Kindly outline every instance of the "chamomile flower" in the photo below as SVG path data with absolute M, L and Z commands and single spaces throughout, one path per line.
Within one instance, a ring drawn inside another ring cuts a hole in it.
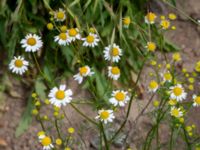
M 172 107 L 170 112 L 171 116 L 178 118 L 182 117 L 183 115 L 183 113 L 180 108 Z
M 128 17 L 123 18 L 123 24 L 124 28 L 128 28 L 131 22 L 131 21 L 130 17 L 126 16 Z
M 73 93 L 71 89 L 67 89 L 66 91 L 66 86 L 64 85 L 60 85 L 60 87 L 59 88 L 55 87 L 51 90 L 48 96 L 49 98 L 50 103 L 58 107 L 61 107 L 61 105 L 65 105 L 64 106 L 69 103 L 71 102 L 72 98 L 73 97 L 71 97 Z
M 10 68 L 11 72 L 22 75 L 24 72 L 28 70 L 28 68 L 29 62 L 25 60 L 24 59 L 22 56 L 18 56 L 17 58 L 15 55 L 13 61 L 12 59 L 9 65 L 9 70 Z
M 181 56 L 180 53 L 176 52 L 178 53 L 174 53 L 172 56 L 172 59 L 177 62 L 181 60 Z
M 104 52 L 103 50 L 105 60 L 111 61 L 114 62 L 118 62 L 120 59 L 121 54 L 122 56 L 122 51 L 119 47 L 119 46 L 114 43 L 113 45 L 108 45 L 110 46 L 105 47 Z
M 61 22 L 65 20 L 66 19 L 65 10 L 62 9 L 62 8 L 58 8 L 60 9 L 54 12 L 54 17 L 56 21 L 61 21 Z
M 165 19 L 166 20 L 161 20 L 160 24 L 161 28 L 165 30 L 169 28 L 170 26 L 170 21 Z
M 169 105 L 173 106 L 177 104 L 177 100 L 175 99 L 170 99 L 168 102 Z
M 194 107 L 199 106 L 200 106 L 200 96 L 194 95 L 193 96 L 193 105 Z
M 81 39 L 81 35 L 80 34 L 78 28 L 72 28 L 68 30 L 68 34 L 70 39 L 72 40 L 70 41 L 75 41 L 77 39 Z
M 109 102 L 115 106 L 116 106 L 118 105 L 122 107 L 125 106 L 125 105 L 130 99 L 129 95 L 128 97 L 128 92 L 121 90 L 115 90 L 117 91 L 113 91 L 112 94 L 112 98 L 109 99 Z
M 176 14 L 172 13 L 169 13 L 168 16 L 169 19 L 174 20 L 177 18 Z
M 40 141 L 43 147 L 43 150 L 50 150 L 55 147 L 53 146 L 51 138 L 47 136 L 43 137 L 45 138 L 40 139 Z
M 150 81 L 149 86 L 149 91 L 152 92 L 156 92 L 158 88 L 159 87 L 157 82 L 155 80 L 151 80 L 153 81 Z
M 70 42 L 71 44 L 71 37 L 70 39 L 68 33 L 65 33 L 63 32 L 58 35 L 54 37 L 54 41 L 57 42 L 58 42 L 59 45 L 61 45 L 65 46 L 67 44 L 68 46 Z
M 83 42 L 83 46 L 88 47 L 93 47 L 97 46 L 99 41 L 100 41 L 97 35 L 92 33 L 88 33 L 90 34 L 86 37 L 81 39 L 85 42 Z
M 153 42 L 147 42 L 147 45 L 144 47 L 146 47 L 148 51 L 153 52 L 156 50 L 156 44 Z
M 92 72 L 89 66 L 84 66 L 79 68 L 79 73 L 73 76 L 74 78 L 74 80 L 78 81 L 79 84 L 81 84 L 83 80 L 84 77 L 91 76 L 95 73 L 93 72 Z
M 183 86 L 182 88 L 182 85 L 178 84 L 177 85 L 170 87 L 170 98 L 172 99 L 176 99 L 177 101 L 181 101 L 185 99 L 187 95 L 186 91 L 185 93 Z
M 163 77 L 164 82 L 171 82 L 172 80 L 172 76 L 170 72 L 168 72 L 170 71 L 166 72 L 162 75 Z
M 120 76 L 120 69 L 116 66 L 111 67 L 113 66 L 109 66 L 108 69 L 108 76 L 114 80 L 118 80 L 118 79 Z
M 98 111 L 98 116 L 95 117 L 95 119 L 97 119 L 101 121 L 106 124 L 109 122 L 112 122 L 115 117 L 113 114 L 113 110 L 106 110 L 102 109 Z
M 45 136 L 45 132 L 44 131 L 40 131 L 40 133 L 39 131 L 37 135 L 39 140 L 43 139 Z
M 195 66 L 195 70 L 198 72 L 200 72 L 200 61 L 198 61 Z
M 43 43 L 40 36 L 39 36 L 35 34 L 27 34 L 24 39 L 23 38 L 20 42 L 23 48 L 25 48 L 25 51 L 28 52 L 35 52 L 41 49 L 43 45 Z
M 150 24 L 154 24 L 155 22 L 155 20 L 157 17 L 155 13 L 149 12 L 145 17 L 145 23 Z

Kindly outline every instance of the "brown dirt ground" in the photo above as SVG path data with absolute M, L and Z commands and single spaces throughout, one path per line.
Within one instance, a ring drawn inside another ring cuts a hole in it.
M 41 130 L 39 125 L 34 119 L 33 121 L 27 132 L 26 132 L 18 138 L 15 137 L 15 131 L 20 119 L 23 112 L 25 110 L 27 98 L 30 93 L 24 92 L 27 91 L 26 86 L 13 79 L 10 78 L 14 90 L 11 91 L 17 91 L 17 93 L 22 93 L 22 95 L 18 95 L 15 93 L 5 93 L 0 96 L 5 98 L 5 101 L 1 101 L 0 112 L 0 150 L 31 150 L 42 149 L 39 145 L 37 140 L 36 133 Z M 183 58 L 183 66 L 186 67 L 190 72 L 193 67 L 195 62 L 200 59 L 200 29 L 195 25 L 191 23 L 188 19 L 181 15 L 179 15 L 177 21 L 174 22 L 178 30 L 167 32 L 167 37 L 181 48 L 181 54 Z M 65 111 L 69 120 L 65 120 L 66 127 L 72 126 L 78 129 L 80 127 L 82 128 L 81 135 L 82 139 L 88 139 L 84 141 L 82 149 L 88 150 L 93 148 L 89 148 L 91 144 L 96 137 L 96 132 L 91 127 L 87 125 L 81 117 L 72 109 L 67 107 Z M 200 18 L 200 0 L 177 0 L 178 7 L 185 11 L 189 16 L 196 18 Z M 137 143 L 142 139 L 144 139 L 147 132 L 151 123 L 148 117 L 144 116 L 139 122 L 138 129 L 134 132 L 134 136 L 130 138 L 132 139 L 131 148 L 138 147 Z M 140 110 L 138 106 L 142 106 L 148 102 L 144 100 L 133 104 L 129 119 L 129 123 L 127 123 L 127 128 L 130 129 L 131 128 L 130 124 L 135 118 Z M 200 121 L 199 116 L 200 112 L 200 108 L 196 108 L 192 110 L 191 115 L 190 122 L 198 125 L 198 133 L 200 133 Z M 68 84 L 72 85 L 73 91 L 75 91 L 75 97 L 85 96 L 88 94 L 85 91 L 81 92 L 77 84 L 72 81 L 74 80 L 69 80 Z M 161 130 L 162 136 L 160 137 L 162 142 L 165 143 L 169 135 L 165 132 L 168 130 L 166 126 L 161 125 Z M 95 115 L 91 109 L 86 106 L 82 106 L 81 110 L 85 112 L 85 114 L 89 116 L 94 117 Z M 157 13 L 167 13 L 171 11 L 176 12 L 173 10 L 168 8 L 164 5 L 160 5 L 162 9 Z M 146 82 L 150 80 L 147 75 L 150 68 L 146 68 L 143 73 L 142 80 Z M 117 118 L 123 118 L 124 113 L 122 112 Z M 182 150 L 185 149 L 184 145 L 176 149 Z M 113 150 L 122 149 L 124 148 L 121 148 L 114 147 Z M 147 87 L 144 83 L 141 87 Z M 158 11 L 155 7 L 155 11 Z M 80 138 L 78 134 L 76 136 Z M 171 55 L 169 53 L 169 58 Z

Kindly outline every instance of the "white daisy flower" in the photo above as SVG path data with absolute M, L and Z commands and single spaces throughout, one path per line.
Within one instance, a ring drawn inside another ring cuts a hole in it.
M 59 8 L 59 10 L 54 12 L 54 17 L 56 21 L 61 21 L 61 22 L 65 20 L 66 18 L 65 10 L 64 10 L 61 8 Z
M 61 105 L 65 105 L 64 106 L 69 103 L 71 102 L 72 98 L 73 97 L 71 97 L 73 93 L 71 89 L 67 89 L 66 91 L 66 86 L 64 85 L 60 85 L 60 87 L 59 88 L 55 87 L 51 90 L 48 96 L 49 98 L 50 103 L 58 107 L 61 107 Z
M 97 35 L 92 33 L 88 33 L 90 34 L 85 38 L 83 38 L 81 39 L 85 42 L 83 42 L 83 46 L 88 47 L 93 47 L 97 46 L 99 41 L 100 41 Z
M 128 16 L 124 18 L 123 19 L 123 24 L 124 28 L 128 28 L 131 22 L 131 20 L 129 16 Z
M 155 80 L 151 80 L 153 81 L 150 81 L 149 86 L 149 91 L 152 92 L 156 92 L 158 88 L 159 87 L 157 82 Z
M 170 72 L 169 71 L 165 72 L 164 74 L 162 74 L 164 82 L 171 82 L 172 80 L 172 76 Z
M 121 54 L 122 56 L 122 51 L 119 47 L 119 46 L 114 43 L 113 45 L 108 45 L 110 46 L 105 47 L 104 52 L 103 50 L 105 60 L 111 61 L 114 62 L 118 62 L 120 59 Z
M 112 122 L 115 117 L 113 114 L 113 110 L 106 110 L 102 109 L 98 111 L 98 116 L 95 117 L 95 119 L 97 119 L 101 121 L 106 124 L 109 122 Z
M 39 36 L 35 34 L 27 34 L 24 39 L 22 39 L 20 43 L 21 43 L 23 48 L 25 48 L 25 51 L 28 52 L 35 52 L 41 49 L 43 45 L 43 43 L 40 36 Z
M 41 143 L 43 147 L 43 150 L 50 150 L 54 148 L 54 146 L 53 146 L 51 138 L 47 136 L 46 136 L 41 139 L 40 140 Z
M 72 28 L 67 31 L 70 39 L 72 40 L 70 41 L 76 41 L 74 40 L 79 39 L 80 41 L 81 37 L 81 36 L 79 32 L 78 28 Z
M 63 45 L 64 47 L 67 43 L 68 46 L 71 42 L 71 37 L 70 39 L 68 33 L 62 33 L 64 32 L 61 33 L 58 35 L 54 37 L 54 41 L 58 43 L 58 44 L 62 46 Z
M 170 98 L 172 99 L 176 99 L 177 101 L 181 101 L 185 99 L 187 95 L 187 94 L 184 90 L 182 86 L 182 85 L 179 84 L 171 87 L 170 86 L 170 91 L 171 89 L 170 94 Z
M 39 131 L 37 135 L 39 140 L 43 139 L 45 136 L 45 132 L 44 131 L 40 131 L 40 133 Z
M 113 66 L 109 66 L 108 69 L 108 76 L 114 80 L 118 80 L 118 79 L 120 76 L 120 70 L 117 66 L 111 67 Z
M 193 96 L 193 106 L 195 107 L 200 106 L 200 96 L 194 95 Z
M 81 84 L 83 80 L 83 77 L 91 76 L 95 73 L 93 72 L 91 72 L 91 70 L 89 66 L 84 66 L 79 68 L 79 73 L 73 76 L 74 78 L 74 80 L 78 81 L 79 84 Z
M 29 62 L 25 60 L 24 59 L 22 56 L 15 57 L 15 55 L 13 61 L 12 59 L 9 65 L 9 70 L 10 68 L 11 72 L 22 75 L 24 72 L 28 70 L 28 68 Z
M 177 118 L 179 118 L 183 116 L 183 113 L 180 108 L 172 107 L 170 112 L 171 116 L 173 116 Z
M 154 24 L 157 17 L 155 13 L 149 12 L 145 17 L 145 23 L 150 24 Z
M 125 106 L 125 105 L 130 99 L 129 95 L 128 97 L 128 92 L 121 90 L 115 90 L 117 91 L 113 91 L 112 94 L 112 98 L 109 99 L 109 102 L 115 106 L 116 106 L 118 105 L 122 107 Z

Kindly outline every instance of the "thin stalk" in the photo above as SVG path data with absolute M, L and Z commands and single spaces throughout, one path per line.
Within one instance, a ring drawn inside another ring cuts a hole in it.
M 55 119 L 55 125 L 57 133 L 58 133 L 58 137 L 62 139 L 60 131 L 58 125 L 58 121 L 59 120 Z
M 45 75 L 42 71 L 36 57 L 34 53 L 33 52 L 33 57 L 34 59 L 38 70 L 45 80 L 51 83 L 51 82 Z
M 73 109 L 77 111 L 81 116 L 85 118 L 85 119 L 93 124 L 98 126 L 98 124 L 94 121 L 88 117 L 82 112 L 74 105 L 72 103 L 69 105 L 71 105 Z
M 113 143 L 112 142 L 121 131 L 125 125 L 127 121 L 131 108 L 132 103 L 134 95 L 135 95 L 135 91 L 137 87 L 137 85 L 139 81 L 143 68 L 146 61 L 146 57 L 145 59 L 139 73 L 138 74 L 135 85 L 133 89 L 133 90 L 130 100 L 128 107 L 128 108 L 125 119 L 118 130 L 116 132 L 112 138 L 110 139 L 109 143 Z
M 175 128 L 171 127 L 171 131 L 170 140 L 170 150 L 173 150 L 173 139 L 174 129 Z
M 171 7 L 175 9 L 179 12 L 190 20 L 194 23 L 198 25 L 200 24 L 196 21 L 196 20 L 189 16 L 183 11 L 180 9 L 179 9 L 166 0 L 163 0 L 164 3 Z
M 39 115 L 37 120 L 39 121 L 39 122 L 41 126 L 43 131 L 45 131 L 45 129 L 44 125 L 40 116 Z
M 188 147 L 188 150 L 192 150 L 191 145 L 188 138 L 185 128 L 183 126 L 182 130 L 183 128 L 184 137 Z
M 107 138 L 105 132 L 104 127 L 101 121 L 100 124 L 100 128 L 102 132 L 105 145 L 106 150 L 109 150 L 109 144 L 107 140 Z

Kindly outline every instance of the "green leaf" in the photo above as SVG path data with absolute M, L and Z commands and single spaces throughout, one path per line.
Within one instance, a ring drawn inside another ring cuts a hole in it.
M 95 69 L 95 74 L 96 88 L 97 92 L 100 97 L 104 95 L 106 88 L 106 80 L 104 76 L 102 76 L 102 74 Z
M 165 39 L 165 47 L 164 48 L 166 52 L 173 52 L 181 50 L 180 49 L 178 46 L 169 41 L 170 40 Z
M 42 81 L 42 80 L 37 79 L 35 84 L 35 88 L 36 92 L 43 101 L 46 97 L 45 90 L 46 90 L 46 86 L 45 85 Z
M 15 134 L 16 137 L 18 137 L 24 133 L 28 128 L 32 121 L 32 117 L 31 112 L 34 106 L 32 102 L 32 98 L 30 97 L 29 96 L 28 103 L 28 104 L 24 112 L 17 128 Z
M 173 6 L 174 5 L 176 8 L 176 0 L 170 0 Z

